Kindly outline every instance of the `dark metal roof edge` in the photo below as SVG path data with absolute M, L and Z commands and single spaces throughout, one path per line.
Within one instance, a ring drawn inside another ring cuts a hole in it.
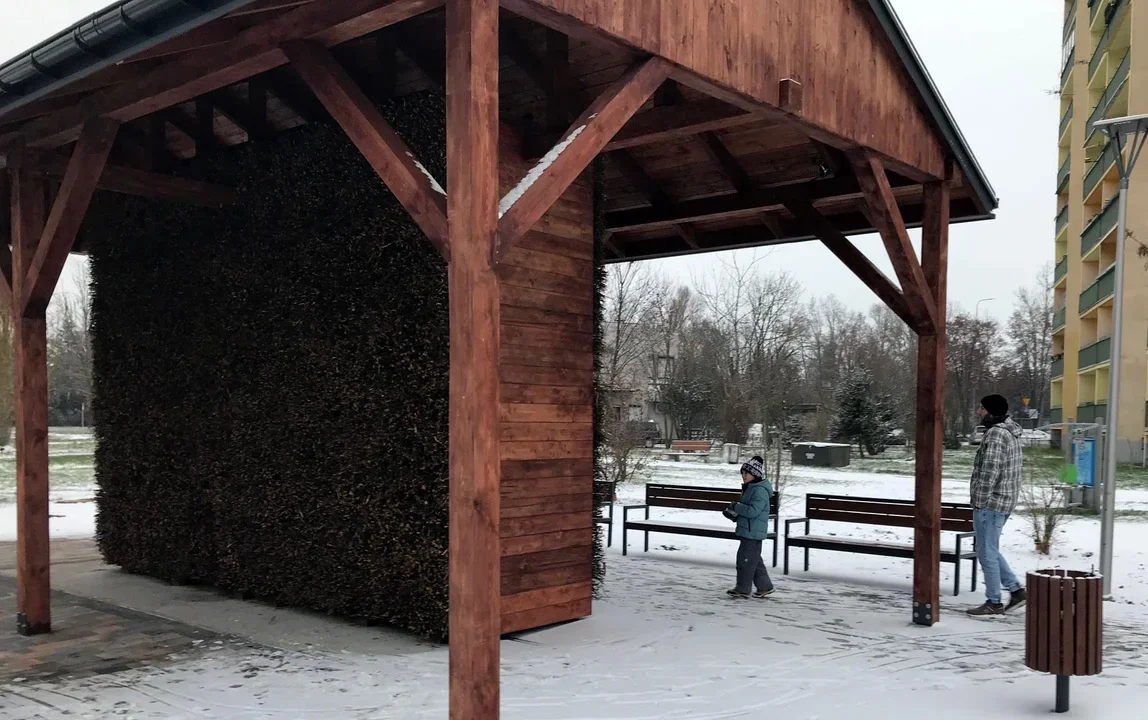
M 243 7 L 254 0 L 230 0 L 210 9 L 202 10 L 194 3 L 187 0 L 156 0 L 155 4 L 162 8 L 179 9 L 188 15 L 186 20 L 173 24 L 170 28 L 149 37 L 142 37 L 138 43 L 106 57 L 97 58 L 77 47 L 78 54 L 92 59 L 82 69 L 54 79 L 31 92 L 19 95 L 14 101 L 0 106 L 0 122 L 5 114 L 66 87 L 95 73 Z M 5 71 L 19 64 L 31 61 L 40 53 L 76 34 L 87 25 L 94 25 L 112 13 L 122 14 L 124 8 L 137 0 L 117 0 L 106 7 L 91 14 L 37 44 L 31 48 L 0 63 L 0 80 L 2 82 Z
M 922 97 L 938 128 L 953 153 L 962 172 L 985 212 L 985 217 L 990 217 L 999 204 L 996 194 L 944 101 L 889 0 L 869 0 L 869 4 Z

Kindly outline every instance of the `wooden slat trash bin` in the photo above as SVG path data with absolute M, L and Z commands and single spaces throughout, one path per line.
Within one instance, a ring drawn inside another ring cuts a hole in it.
M 1102 647 L 1103 621 L 1102 576 L 1091 572 L 1051 569 L 1027 573 L 1026 638 L 1025 665 L 1031 669 L 1056 675 L 1056 713 L 1068 712 L 1069 706 L 1069 677 L 1097 675 L 1102 671 Z

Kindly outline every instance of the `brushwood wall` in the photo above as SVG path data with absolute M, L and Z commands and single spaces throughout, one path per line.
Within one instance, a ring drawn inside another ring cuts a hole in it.
M 99 194 L 80 235 L 92 267 L 98 544 L 108 563 L 173 582 L 210 584 L 236 594 L 396 625 L 436 639 L 446 636 L 449 371 L 446 265 L 338 128 L 316 124 L 216 154 L 188 171 L 238 188 L 239 201 L 224 208 L 195 208 Z M 597 309 L 593 182 L 578 181 L 508 256 L 502 268 L 501 385 L 503 631 L 521 630 L 589 615 L 593 581 L 603 570 L 592 521 L 594 317 Z M 436 178 L 446 178 L 442 98 L 423 96 L 385 106 L 384 114 Z M 527 169 L 511 133 L 503 131 L 501 184 L 505 193 Z

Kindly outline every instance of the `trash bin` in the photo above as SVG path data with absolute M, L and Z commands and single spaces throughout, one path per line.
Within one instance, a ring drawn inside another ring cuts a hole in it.
M 1056 675 L 1056 713 L 1068 712 L 1069 706 L 1069 677 L 1098 675 L 1102 670 L 1103 604 L 1103 578 L 1096 573 L 1055 569 L 1027 573 L 1025 665 L 1031 669 Z
M 725 462 L 729 464 L 738 464 L 740 461 L 740 444 L 725 443 L 723 446 L 723 450 Z

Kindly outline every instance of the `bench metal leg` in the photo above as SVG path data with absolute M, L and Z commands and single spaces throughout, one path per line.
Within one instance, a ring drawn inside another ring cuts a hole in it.
M 971 590 L 975 592 L 977 585 L 977 561 L 974 557 L 971 561 L 972 565 L 972 570 L 971 574 L 972 578 L 971 585 Z
M 808 547 L 804 549 L 804 571 L 807 572 L 809 571 L 809 549 Z
M 773 540 L 772 565 L 772 567 L 776 568 L 778 563 L 778 539 L 776 536 L 776 530 L 775 532 L 775 537 Z
M 954 562 L 955 567 L 954 590 L 954 596 L 958 596 L 960 593 L 959 586 L 960 588 L 960 567 L 961 561 L 959 555 L 955 563 Z
M 785 545 L 783 549 L 784 558 L 783 569 L 783 574 L 788 575 L 789 573 L 789 549 L 788 538 L 787 536 Z
M 609 509 L 609 519 L 610 521 L 607 526 L 608 528 L 608 540 L 607 545 L 608 547 L 612 546 L 613 512 L 613 503 L 611 502 Z
M 644 552 L 648 552 L 649 542 L 649 531 L 645 531 L 645 535 Z
M 623 556 L 627 556 L 627 527 L 624 519 L 623 529 L 622 546 L 623 552 Z

